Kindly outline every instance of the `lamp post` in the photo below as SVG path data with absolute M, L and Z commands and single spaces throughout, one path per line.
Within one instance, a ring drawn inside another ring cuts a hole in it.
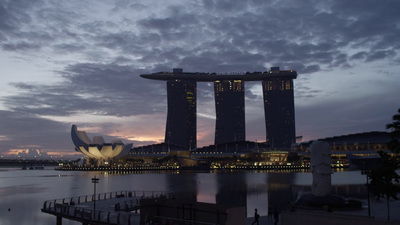
M 367 189 L 368 208 L 368 216 L 372 215 L 371 214 L 370 209 L 370 198 L 369 181 L 369 176 L 370 172 L 368 164 L 369 163 L 364 160 L 362 163 L 363 163 L 363 168 L 361 172 L 361 173 L 366 175 Z
M 91 179 L 93 184 L 94 184 L 94 196 L 93 200 L 94 204 L 94 212 L 96 209 L 96 185 L 99 181 L 99 178 L 95 178 L 97 177 L 95 175 L 94 178 Z

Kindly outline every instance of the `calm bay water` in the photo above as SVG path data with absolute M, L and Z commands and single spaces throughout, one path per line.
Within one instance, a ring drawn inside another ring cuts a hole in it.
M 43 170 L 22 170 L 18 168 L 0 168 L 0 225 L 27 225 L 35 224 L 54 225 L 56 221 L 55 217 L 41 212 L 40 210 L 45 200 L 59 199 L 93 194 L 93 186 L 91 179 L 96 175 L 100 180 L 96 187 L 97 193 L 112 192 L 124 190 L 151 191 L 162 191 L 178 193 L 181 198 L 219 204 L 230 204 L 240 206 L 247 206 L 248 216 L 253 214 L 256 207 L 261 215 L 267 215 L 268 202 L 283 209 L 289 201 L 294 201 L 301 193 L 309 191 L 312 180 L 312 173 L 265 172 L 255 171 L 248 171 L 228 173 L 172 172 L 153 172 L 132 174 L 112 174 L 100 172 L 56 171 L 52 168 L 47 168 Z M 335 172 L 332 176 L 333 192 L 348 197 L 365 198 L 366 192 L 365 187 L 366 177 L 358 171 Z M 71 221 L 63 220 L 63 224 L 81 224 Z

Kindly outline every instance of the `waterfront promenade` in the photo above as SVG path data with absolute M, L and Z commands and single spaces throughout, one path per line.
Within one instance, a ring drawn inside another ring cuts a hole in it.
M 217 224 L 214 222 L 195 222 L 188 217 L 202 217 L 200 213 L 201 210 L 195 209 L 191 206 L 187 208 L 183 206 L 177 210 L 181 213 L 181 218 L 171 218 L 159 216 L 153 216 L 149 217 L 140 214 L 141 210 L 140 202 L 144 199 L 166 199 L 172 197 L 162 192 L 122 191 L 117 192 L 97 194 L 95 202 L 93 195 L 82 196 L 53 200 L 45 201 L 43 205 L 42 212 L 56 216 L 56 225 L 62 225 L 63 218 L 80 222 L 84 225 L 89 224 L 115 225 L 119 224 L 136 225 L 143 223 L 168 224 L 191 224 L 206 225 Z M 400 207 L 400 201 L 390 201 L 391 220 L 387 222 L 387 213 L 386 202 L 383 200 L 378 201 L 374 199 L 371 202 L 371 216 L 368 216 L 368 211 L 366 207 L 360 210 L 343 211 L 339 210 L 328 211 L 320 210 L 309 210 L 299 209 L 289 210 L 285 209 L 280 212 L 280 218 L 278 224 L 285 225 L 289 225 L 318 224 L 323 223 L 326 225 L 334 224 L 349 225 L 376 225 L 380 224 L 389 225 L 400 225 L 400 214 L 398 214 Z M 270 225 L 274 224 L 274 219 L 266 215 L 259 218 L 259 224 L 264 225 Z M 251 225 L 254 221 L 254 217 L 247 217 L 243 222 L 247 225 Z M 164 206 L 156 205 L 157 213 L 163 210 Z M 239 219 L 236 224 L 242 224 Z M 224 215 L 220 214 L 221 219 Z M 174 217 L 177 211 L 174 211 Z
M 285 209 L 280 213 L 278 225 L 310 225 L 315 224 L 334 225 L 338 224 L 343 225 L 400 225 L 400 201 L 390 201 L 390 221 L 387 220 L 387 213 L 386 200 L 383 199 L 379 200 L 373 199 L 371 202 L 371 216 L 368 216 L 368 208 L 364 207 L 360 210 L 349 210 L 351 211 L 334 210 L 329 212 L 322 210 L 294 210 L 293 212 Z M 268 216 L 261 216 L 259 219 L 259 225 L 274 225 L 273 215 L 270 219 Z M 254 217 L 250 217 L 246 219 L 246 225 L 251 225 L 254 221 Z

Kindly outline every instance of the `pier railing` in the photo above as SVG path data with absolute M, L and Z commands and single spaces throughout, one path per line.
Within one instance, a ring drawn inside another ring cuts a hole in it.
M 102 193 L 95 195 L 87 195 L 68 198 L 49 200 L 44 202 L 42 212 L 47 213 L 81 222 L 96 222 L 100 224 L 137 224 L 140 220 L 140 216 L 139 199 L 149 198 L 172 197 L 165 192 L 159 191 L 118 191 L 116 192 Z M 113 210 L 96 210 L 90 207 L 85 203 L 110 199 L 124 198 L 125 197 L 132 197 L 131 199 L 118 201 L 115 205 Z
M 63 217 L 69 219 L 75 220 L 75 221 L 91 223 L 95 222 L 99 224 L 107 224 L 111 225 L 118 224 L 127 224 L 129 225 L 138 224 L 137 221 L 140 221 L 140 214 L 136 213 L 123 213 L 111 211 L 106 211 L 90 209 L 57 204 L 58 205 L 48 207 L 47 209 L 42 209 L 42 211 L 55 215 L 59 217 Z
M 53 203 L 53 205 L 59 204 L 66 205 L 73 205 L 83 203 L 93 202 L 95 200 L 97 201 L 102 200 L 125 197 L 147 198 L 155 198 L 163 196 L 167 196 L 167 192 L 157 191 L 130 191 L 124 190 L 126 191 L 120 191 L 96 194 L 96 196 L 92 195 L 87 195 L 68 198 L 49 200 L 45 201 L 43 209 L 46 205 L 47 204 Z M 170 196 L 168 195 L 168 197 L 172 197 Z

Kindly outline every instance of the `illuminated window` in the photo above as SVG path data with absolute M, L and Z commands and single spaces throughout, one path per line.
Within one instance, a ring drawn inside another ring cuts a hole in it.
M 286 81 L 286 90 L 290 90 L 291 88 L 291 82 L 290 81 Z
M 267 90 L 269 91 L 273 90 L 273 82 L 272 81 L 268 81 L 267 84 Z

